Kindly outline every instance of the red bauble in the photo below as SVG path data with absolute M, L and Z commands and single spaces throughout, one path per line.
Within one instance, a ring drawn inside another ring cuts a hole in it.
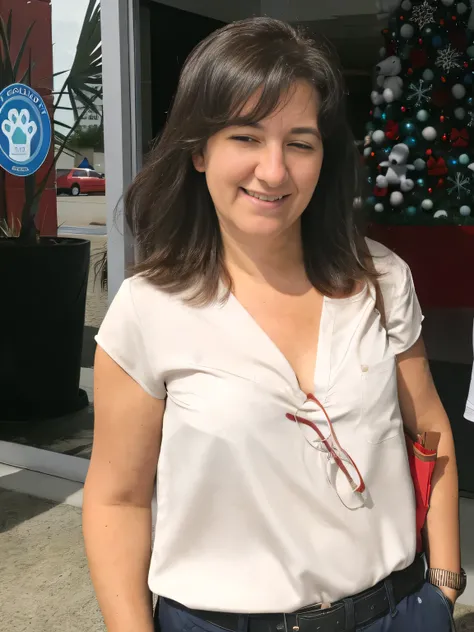
M 432 149 L 427 149 L 426 151 L 426 155 L 429 156 L 431 156 L 433 152 L 432 153 Z
M 376 186 L 375 185 L 373 192 L 373 194 L 377 197 L 385 197 L 388 193 L 388 188 L 380 188 Z
M 443 188 L 445 184 L 445 182 L 444 178 L 439 178 L 437 185 L 437 188 Z
M 433 193 L 433 189 L 431 187 L 428 189 L 428 193 L 431 195 Z

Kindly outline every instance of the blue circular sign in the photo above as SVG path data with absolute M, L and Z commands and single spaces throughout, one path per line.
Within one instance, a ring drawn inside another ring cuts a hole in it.
M 0 92 L 0 165 L 9 173 L 16 176 L 24 177 L 34 174 L 42 165 L 46 159 L 51 145 L 52 130 L 50 117 L 45 104 L 40 95 L 27 85 L 17 83 L 9 86 Z

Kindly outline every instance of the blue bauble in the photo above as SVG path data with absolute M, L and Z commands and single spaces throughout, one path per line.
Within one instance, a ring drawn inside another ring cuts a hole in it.
M 424 187 L 425 183 L 424 179 L 423 178 L 419 178 L 417 181 L 417 185 L 421 187 Z
M 414 131 L 415 127 L 413 123 L 411 121 L 407 120 L 408 121 L 404 121 L 401 125 L 401 128 L 402 132 L 408 134 L 412 134 Z
M 459 163 L 462 165 L 468 165 L 470 161 L 469 155 L 467 154 L 462 154 L 459 158 Z
M 417 211 L 417 208 L 414 206 L 411 206 L 407 207 L 406 211 L 408 215 L 415 215 Z
M 437 35 L 433 37 L 432 42 L 433 46 L 436 48 L 438 48 L 442 46 L 443 42 L 442 38 L 438 35 Z
M 473 75 L 471 74 L 466 74 L 464 78 L 464 83 L 467 85 L 472 85 L 473 83 Z
M 368 204 L 372 206 L 374 206 L 376 202 L 376 200 L 375 196 L 370 196 L 367 200 Z
M 449 161 L 448 161 L 451 166 L 455 166 L 459 163 L 458 162 L 456 158 L 450 158 Z
M 470 97 L 467 101 L 468 105 L 470 105 L 470 106 L 474 104 L 474 100 L 473 97 Z
M 404 139 L 404 143 L 409 147 L 415 147 L 417 143 L 417 139 L 415 137 L 411 136 Z
M 373 179 L 370 175 L 367 179 L 368 183 L 371 184 L 373 183 Z

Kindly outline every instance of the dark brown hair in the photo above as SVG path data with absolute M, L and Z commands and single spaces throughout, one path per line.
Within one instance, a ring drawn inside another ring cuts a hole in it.
M 176 95 L 164 129 L 145 166 L 125 195 L 125 209 L 128 222 L 137 241 L 140 260 L 134 269 L 161 288 L 173 293 L 186 291 L 190 301 L 204 305 L 216 297 L 220 279 L 224 278 L 231 288 L 231 280 L 225 268 L 220 230 L 214 206 L 203 174 L 195 171 L 191 157 L 202 150 L 211 136 L 227 126 L 258 122 L 273 113 L 298 80 L 305 80 L 315 87 L 320 97 L 319 125 L 324 145 L 324 158 L 319 181 L 312 199 L 302 215 L 302 238 L 306 270 L 311 283 L 324 294 L 346 293 L 353 290 L 355 281 L 370 273 L 365 267 L 366 247 L 355 218 L 354 199 L 359 193 L 359 156 L 345 116 L 345 97 L 341 72 L 328 44 L 316 42 L 304 32 L 278 20 L 267 18 L 253 18 L 230 24 L 216 31 L 200 43 L 189 56 L 182 70 Z M 251 112 L 242 115 L 243 107 L 260 90 L 260 98 Z

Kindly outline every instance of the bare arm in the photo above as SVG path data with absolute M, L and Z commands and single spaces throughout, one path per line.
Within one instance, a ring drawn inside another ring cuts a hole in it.
M 160 448 L 164 402 L 150 396 L 109 357 L 102 349 L 98 346 L 95 365 L 95 425 L 93 450 L 84 492 L 83 525 L 87 556 L 96 593 L 109 632 L 153 632 L 152 603 L 147 584 L 147 580 L 151 550 L 151 506 L 157 462 Z
M 458 479 L 454 443 L 450 424 L 433 382 L 422 338 L 408 351 L 398 356 L 398 376 L 400 404 L 405 425 L 414 435 L 427 431 L 434 431 L 440 434 L 437 463 L 433 474 L 431 502 L 425 529 L 426 548 L 430 567 L 460 572 L 459 500 L 458 495 Z M 457 596 L 455 591 L 443 588 L 446 595 L 454 602 Z

